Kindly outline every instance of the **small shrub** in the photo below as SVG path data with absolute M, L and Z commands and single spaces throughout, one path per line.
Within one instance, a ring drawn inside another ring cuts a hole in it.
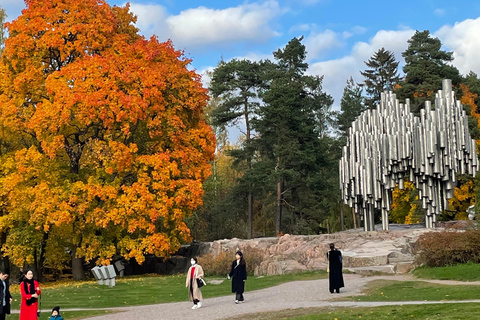
M 201 264 L 204 271 L 206 275 L 213 276 L 225 276 L 229 273 L 232 262 L 235 260 L 235 251 L 225 251 L 227 252 L 222 252 L 215 257 L 212 253 L 207 254 L 199 257 L 199 264 Z M 257 248 L 248 247 L 241 249 L 247 264 L 247 274 L 254 274 L 255 268 L 258 267 L 263 260 L 263 251 Z
M 467 230 L 463 232 L 450 231 L 438 232 L 431 232 L 421 235 L 418 240 L 419 250 L 417 254 L 417 262 L 432 267 L 440 267 L 458 264 L 459 263 L 466 263 L 469 261 L 477 263 L 480 262 L 480 230 Z
M 202 267 L 204 271 L 205 275 L 212 276 L 226 276 L 230 270 L 231 262 L 233 261 L 232 254 L 226 252 L 222 252 L 215 257 L 214 257 L 212 253 L 207 254 L 202 256 L 198 258 L 199 263 Z

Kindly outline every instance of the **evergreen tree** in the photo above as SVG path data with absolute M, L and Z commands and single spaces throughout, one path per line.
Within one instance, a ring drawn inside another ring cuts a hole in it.
M 251 164 L 253 152 L 250 146 L 252 130 L 251 125 L 251 117 L 255 115 L 259 103 L 258 98 L 258 91 L 262 82 L 260 78 L 259 64 L 248 60 L 238 60 L 234 59 L 226 63 L 222 61 L 213 71 L 212 80 L 210 84 L 210 91 L 214 96 L 223 98 L 217 108 L 213 111 L 212 116 L 214 125 L 229 125 L 236 124 L 243 119 L 246 130 L 244 143 L 242 148 L 231 153 L 238 161 L 243 160 L 247 162 L 248 169 L 251 169 Z M 248 204 L 247 227 L 248 238 L 252 238 L 253 197 L 250 185 L 247 189 L 247 200 Z
M 341 145 L 345 145 L 348 136 L 350 126 L 351 128 L 352 123 L 366 108 L 364 101 L 365 100 L 362 96 L 362 89 L 359 85 L 355 83 L 352 77 L 348 81 L 344 90 L 340 105 L 340 111 L 336 115 L 336 124 L 340 135 Z
M 4 9 L 0 7 L 0 57 L 1 57 L 3 50 L 5 38 L 4 26 L 6 15 L 6 13 Z
M 405 65 L 403 69 L 405 76 L 404 82 L 400 83 L 400 87 L 396 91 L 398 98 L 403 100 L 409 97 L 411 101 L 412 111 L 417 112 L 422 108 L 426 100 L 434 101 L 435 94 L 441 87 L 442 79 L 451 79 L 454 86 L 457 86 L 461 81 L 461 77 L 458 69 L 448 63 L 453 61 L 453 53 L 441 50 L 442 45 L 440 40 L 431 36 L 429 30 L 424 31 L 416 31 L 412 38 L 408 40 L 408 48 L 401 54 L 405 59 Z
M 398 71 L 398 66 L 399 62 L 395 60 L 395 57 L 393 53 L 387 50 L 382 47 L 367 61 L 365 63 L 370 69 L 360 72 L 365 78 L 364 86 L 368 95 L 366 102 L 367 106 L 373 110 L 380 101 L 381 93 L 386 90 L 393 91 L 395 85 L 399 82 L 400 78 Z
M 262 171 L 268 178 L 264 183 L 276 186 L 276 234 L 284 231 L 295 232 L 311 232 L 318 227 L 319 217 L 314 216 L 320 212 L 321 195 L 317 192 L 325 188 L 317 189 L 319 181 L 325 182 L 318 177 L 323 172 L 327 157 L 328 151 L 321 137 L 325 136 L 327 125 L 325 121 L 329 115 L 330 107 L 333 102 L 332 97 L 322 91 L 322 78 L 317 76 L 310 76 L 304 75 L 309 65 L 305 62 L 306 54 L 305 47 L 298 38 L 293 38 L 284 49 L 274 52 L 275 63 L 268 61 L 263 64 L 265 72 L 267 86 L 262 95 L 264 105 L 259 110 L 259 118 L 254 120 L 254 128 L 258 135 L 255 139 L 255 144 L 262 157 L 260 161 L 254 163 L 255 168 L 262 167 Z M 284 220 L 291 219 L 284 229 L 282 226 L 282 216 L 284 207 L 291 215 Z
M 475 104 L 480 107 L 480 80 L 475 72 L 471 71 L 464 77 L 463 83 L 467 85 L 469 89 L 470 92 L 477 95 L 475 99 Z M 480 113 L 480 110 L 477 110 L 478 113 Z

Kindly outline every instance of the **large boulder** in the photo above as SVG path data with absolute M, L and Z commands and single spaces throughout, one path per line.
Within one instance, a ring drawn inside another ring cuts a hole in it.
M 365 232 L 361 230 L 349 231 L 332 234 L 313 235 L 307 236 L 286 234 L 281 237 L 261 238 L 246 240 L 236 238 L 230 239 L 225 239 L 203 244 L 201 253 L 212 253 L 214 257 L 223 252 L 233 252 L 240 250 L 248 252 L 248 248 L 254 248 L 256 252 L 262 255 L 261 262 L 255 271 L 255 275 L 270 275 L 309 270 L 326 270 L 327 266 L 326 254 L 329 249 L 329 243 L 333 242 L 338 249 L 342 251 L 343 257 L 343 267 L 353 272 L 364 273 L 372 272 L 395 273 L 406 273 L 415 267 L 415 260 L 413 255 L 415 243 L 420 235 L 426 232 L 430 232 L 433 230 L 412 226 L 401 227 L 393 225 L 392 231 L 377 231 Z M 246 257 L 248 263 L 248 255 Z

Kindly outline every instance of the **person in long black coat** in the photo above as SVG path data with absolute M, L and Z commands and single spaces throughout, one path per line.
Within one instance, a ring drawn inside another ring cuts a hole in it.
M 9 284 L 7 280 L 7 279 L 9 275 L 9 271 L 7 270 L 3 270 L 1 271 L 0 272 L 0 320 L 5 320 L 6 318 L 6 314 L 10 314 L 11 305 L 12 299 L 12 297 L 9 290 Z
M 236 251 L 236 259 L 232 263 L 231 269 L 228 276 L 228 279 L 232 278 L 232 293 L 236 293 L 235 303 L 237 304 L 244 301 L 243 295 L 245 287 L 245 282 L 247 279 L 246 263 L 241 251 Z
M 342 271 L 343 266 L 342 261 L 342 256 L 341 251 L 335 248 L 334 244 L 330 242 L 330 250 L 327 254 L 327 258 L 329 262 L 329 289 L 330 293 L 334 292 L 338 293 L 340 292 L 340 288 L 344 287 L 344 283 Z

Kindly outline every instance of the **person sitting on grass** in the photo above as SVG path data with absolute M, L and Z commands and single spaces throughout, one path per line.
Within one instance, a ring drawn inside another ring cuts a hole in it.
M 52 310 L 52 314 L 49 320 L 64 320 L 62 316 L 61 316 L 59 311 L 60 309 L 60 307 L 59 306 L 55 306 Z

